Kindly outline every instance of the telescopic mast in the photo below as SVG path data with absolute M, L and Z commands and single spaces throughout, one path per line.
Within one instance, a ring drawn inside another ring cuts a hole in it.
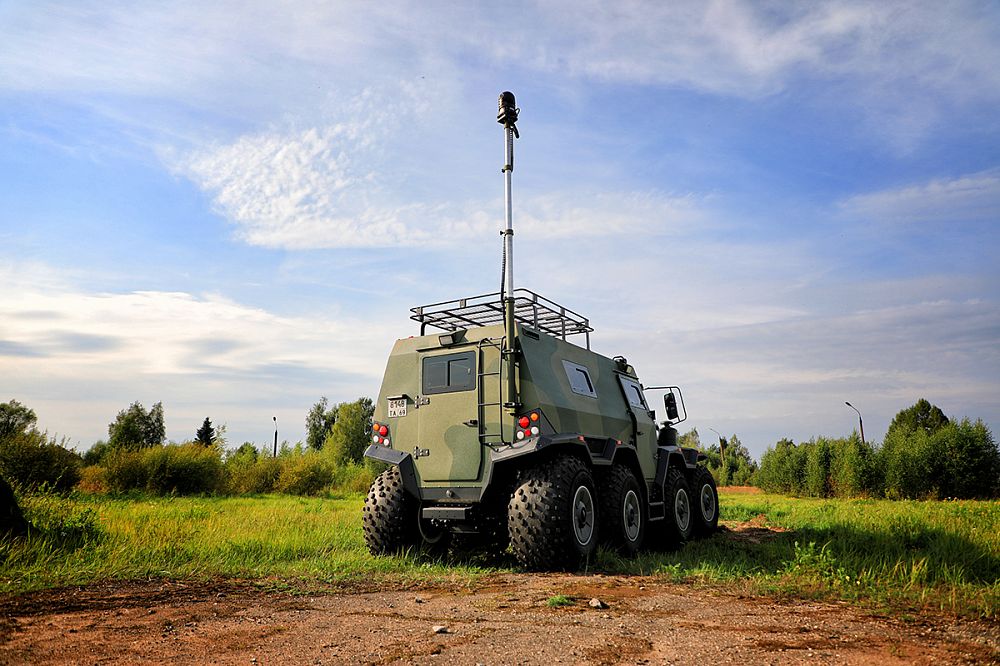
M 513 93 L 506 91 L 499 95 L 497 121 L 504 126 L 505 141 L 504 164 L 502 171 L 504 176 L 505 200 L 504 259 L 501 299 L 503 299 L 505 332 L 503 353 L 507 364 L 507 399 L 504 405 L 512 414 L 516 412 L 518 405 L 516 378 L 514 369 L 515 345 L 513 255 L 512 203 L 511 184 L 514 160 L 513 149 L 514 139 L 520 137 L 515 124 L 519 113 Z

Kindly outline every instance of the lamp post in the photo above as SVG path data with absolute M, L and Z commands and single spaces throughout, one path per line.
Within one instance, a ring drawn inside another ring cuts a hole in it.
M 856 412 L 857 412 L 859 419 L 859 427 L 861 439 L 863 444 L 865 444 L 865 438 L 863 428 L 863 422 L 862 417 L 860 411 L 849 402 L 845 400 L 845 404 Z
M 713 428 L 709 427 L 709 429 L 717 435 L 719 439 L 720 450 L 721 460 L 723 467 L 725 466 L 725 454 L 726 438 Z
M 277 454 L 278 432 L 276 422 L 276 416 L 273 416 L 274 426 L 274 445 L 273 456 L 276 458 Z

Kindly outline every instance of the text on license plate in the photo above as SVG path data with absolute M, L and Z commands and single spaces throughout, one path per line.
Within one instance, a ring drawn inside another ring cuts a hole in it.
M 399 399 L 388 399 L 388 417 L 391 418 L 402 417 L 406 416 L 407 410 L 407 402 L 406 398 L 401 398 Z

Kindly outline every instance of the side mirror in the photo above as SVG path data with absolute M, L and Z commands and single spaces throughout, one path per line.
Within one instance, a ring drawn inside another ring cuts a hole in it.
M 668 391 L 664 396 L 664 403 L 667 422 L 671 425 L 675 425 L 686 420 L 687 415 L 682 396 L 679 387 L 667 387 Z
M 672 392 L 668 392 L 664 397 L 664 399 L 667 421 L 673 421 L 679 418 L 679 413 L 676 398 Z

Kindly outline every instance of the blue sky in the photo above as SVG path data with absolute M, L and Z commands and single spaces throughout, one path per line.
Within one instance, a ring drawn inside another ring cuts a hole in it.
M 756 456 L 779 438 L 848 434 L 857 422 L 845 399 L 862 409 L 868 438 L 879 439 L 895 413 L 924 396 L 953 416 L 982 417 L 996 433 L 1000 418 L 1000 7 L 990 2 L 723 2 L 674 3 L 214 3 L 0 2 L 0 399 L 16 398 L 37 410 L 40 425 L 86 449 L 129 402 L 164 402 L 169 439 L 190 439 L 205 416 L 227 426 L 230 444 L 269 442 L 274 415 L 283 439 L 302 439 L 306 411 L 323 394 L 335 402 L 376 394 L 392 340 L 414 333 L 409 306 L 497 290 L 500 260 L 502 131 L 494 119 L 498 92 L 514 90 L 522 110 L 514 180 L 517 282 L 591 317 L 595 350 L 629 357 L 647 384 L 681 384 L 693 427 L 737 434 Z

